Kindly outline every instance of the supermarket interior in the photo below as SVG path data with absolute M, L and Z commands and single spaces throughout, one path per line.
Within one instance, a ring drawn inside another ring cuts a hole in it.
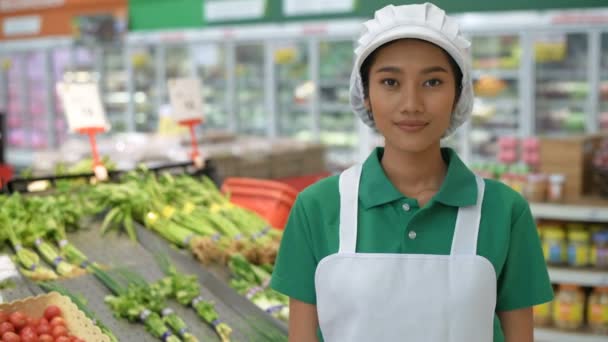
M 286 221 L 298 195 L 308 186 L 365 161 L 375 148 L 384 144 L 384 138 L 355 115 L 350 102 L 351 74 L 362 23 L 387 4 L 404 5 L 414 1 L 365 0 L 0 0 L 0 319 L 0 341 L 288 341 L 289 298 L 269 286 Z M 555 300 L 533 307 L 535 342 L 608 342 L 608 2 L 603 0 L 465 1 L 438 0 L 434 3 L 455 19 L 468 41 L 474 97 L 472 117 L 441 143 L 453 149 L 475 174 L 505 183 L 528 200 L 536 224 Z

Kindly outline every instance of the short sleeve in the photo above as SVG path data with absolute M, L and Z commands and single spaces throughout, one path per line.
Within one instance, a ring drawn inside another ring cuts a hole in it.
M 313 253 L 312 236 L 309 224 L 301 197 L 298 197 L 290 213 L 289 218 L 284 231 L 271 282 L 271 287 L 275 290 L 289 297 L 311 304 L 316 304 L 316 296 L 314 279 L 317 263 Z
M 528 204 L 525 202 L 525 207 L 519 216 L 514 222 L 511 231 L 507 257 L 502 271 L 498 279 L 497 311 L 509 311 L 533 306 L 551 301 L 553 297 L 553 290 L 551 285 L 545 260 L 543 255 L 539 237 L 533 217 Z

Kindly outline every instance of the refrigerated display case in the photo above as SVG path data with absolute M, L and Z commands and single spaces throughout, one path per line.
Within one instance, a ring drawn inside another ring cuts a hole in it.
M 152 132 L 157 130 L 158 124 L 158 115 L 155 101 L 159 94 L 159 90 L 157 86 L 157 80 L 158 74 L 154 64 L 158 47 L 146 45 L 134 47 L 129 50 L 129 63 L 131 63 L 132 72 L 133 92 L 131 99 L 133 106 L 135 125 L 135 130 L 139 132 Z
M 319 78 L 319 117 L 320 141 L 328 146 L 328 158 L 334 163 L 346 165 L 354 161 L 357 144 L 357 122 L 349 103 L 349 93 L 350 77 L 353 61 L 353 51 L 354 43 L 350 40 L 340 40 L 338 41 L 320 41 L 319 46 L 320 63 Z
M 277 130 L 279 136 L 293 137 L 307 141 L 312 140 L 312 120 L 310 115 L 312 100 L 316 87 L 310 78 L 310 65 L 308 43 L 304 41 L 294 41 L 274 42 L 273 47 L 273 54 L 276 82 L 276 90 Z
M 53 85 L 60 81 L 62 81 L 66 72 L 70 71 L 71 61 L 71 53 L 70 49 L 64 48 L 58 48 L 52 50 L 51 54 L 52 58 L 52 76 L 52 83 Z M 55 144 L 59 147 L 67 138 L 67 124 L 63 110 L 62 104 L 58 93 L 55 89 L 51 89 L 54 105 L 53 127 L 55 132 Z
M 191 53 L 197 77 L 201 80 L 202 86 L 202 95 L 204 105 L 203 112 L 205 119 L 205 129 L 228 129 L 230 124 L 226 106 L 227 88 L 227 82 L 226 67 L 227 53 L 225 45 L 218 43 L 202 43 L 191 46 Z
M 238 43 L 235 48 L 235 105 L 236 128 L 240 134 L 265 135 L 267 131 L 268 119 L 266 108 L 264 83 L 265 79 L 264 72 L 265 60 L 264 45 L 261 43 Z
M 535 104 L 536 129 L 537 133 L 543 135 L 567 135 L 584 133 L 586 129 L 586 118 L 590 111 L 588 99 L 590 94 L 588 65 L 589 57 L 588 33 L 576 33 L 552 32 L 533 34 L 535 58 L 535 83 L 536 95 Z
M 471 152 L 474 159 L 492 159 L 496 157 L 498 148 L 497 143 L 499 137 L 507 135 L 518 136 L 520 108 L 519 89 L 520 85 L 519 73 L 521 50 L 519 35 L 493 35 L 491 36 L 472 36 L 472 48 L 473 82 L 475 97 L 474 108 L 472 116 L 470 136 L 471 144 Z
M 608 133 L 608 32 L 601 34 L 601 41 L 600 64 L 600 80 L 599 99 L 600 103 L 599 108 L 599 124 L 598 122 L 599 131 L 603 132 Z
M 126 70 L 124 50 L 122 46 L 114 45 L 108 45 L 101 48 L 101 61 L 95 62 L 101 64 L 100 77 L 100 87 L 103 103 L 105 107 L 107 117 L 111 125 L 111 131 L 115 133 L 127 131 L 132 125 L 129 121 L 128 114 L 129 108 L 130 94 L 127 87 L 129 75 Z

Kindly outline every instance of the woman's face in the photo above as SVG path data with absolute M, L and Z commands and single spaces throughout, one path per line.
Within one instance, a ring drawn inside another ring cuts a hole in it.
M 369 96 L 366 100 L 366 104 L 373 116 L 377 129 L 385 138 L 386 147 L 395 148 L 404 152 L 422 152 L 437 145 L 449 126 L 452 112 L 455 106 L 456 94 L 456 87 L 453 70 L 446 54 L 442 49 L 429 42 L 413 39 L 402 39 L 383 47 L 377 51 L 369 72 Z

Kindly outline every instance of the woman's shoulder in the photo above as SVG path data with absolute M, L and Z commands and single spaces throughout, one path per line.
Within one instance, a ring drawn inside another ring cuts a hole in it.
M 300 192 L 298 196 L 298 201 L 307 206 L 314 205 L 325 205 L 339 200 L 339 175 L 333 175 L 317 181 Z
M 513 215 L 520 215 L 524 210 L 528 210 L 529 206 L 528 201 L 524 198 L 522 194 L 500 181 L 492 179 L 484 179 L 486 186 L 484 194 L 484 203 L 490 204 L 489 207 L 503 210 L 507 209 L 511 211 Z

